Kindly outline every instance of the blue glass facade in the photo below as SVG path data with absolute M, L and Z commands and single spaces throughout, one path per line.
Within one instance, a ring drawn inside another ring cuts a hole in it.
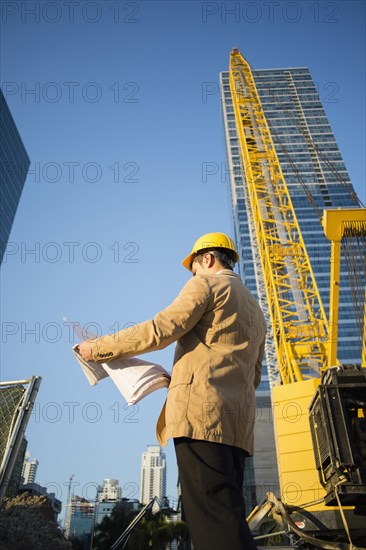
M 1 90 L 0 91 L 0 123 L 1 127 L 0 138 L 0 213 L 0 263 L 2 262 L 4 253 L 25 181 L 29 166 L 30 161 L 16 126 Z

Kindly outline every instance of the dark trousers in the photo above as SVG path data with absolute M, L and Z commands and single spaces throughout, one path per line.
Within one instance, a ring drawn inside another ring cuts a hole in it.
M 242 449 L 222 444 L 181 437 L 173 439 L 177 458 L 183 510 L 183 518 L 187 525 L 195 550 L 255 550 L 256 546 L 253 537 L 245 519 L 245 504 L 242 490 L 246 452 Z

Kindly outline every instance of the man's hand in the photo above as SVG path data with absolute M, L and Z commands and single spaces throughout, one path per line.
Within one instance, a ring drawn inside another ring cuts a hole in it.
M 92 354 L 92 347 L 90 343 L 91 342 L 85 341 L 78 345 L 78 350 L 80 354 L 84 360 L 89 361 L 93 359 Z

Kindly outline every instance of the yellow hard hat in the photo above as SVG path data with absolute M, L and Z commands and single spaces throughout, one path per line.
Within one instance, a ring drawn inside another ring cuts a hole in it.
M 230 237 L 223 233 L 215 232 L 211 233 L 208 233 L 200 237 L 195 243 L 190 254 L 184 259 L 182 263 L 185 268 L 191 271 L 191 265 L 196 254 L 200 251 L 209 248 L 214 248 L 230 250 L 232 254 L 234 262 L 236 263 L 239 257 L 237 252 L 236 247 L 233 241 Z

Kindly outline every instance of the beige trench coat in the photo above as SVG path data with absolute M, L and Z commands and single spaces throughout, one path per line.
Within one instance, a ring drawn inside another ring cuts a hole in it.
M 236 274 L 227 268 L 216 274 L 197 275 L 188 281 L 172 304 L 157 314 L 154 318 L 112 335 L 103 336 L 94 343 L 92 349 L 93 359 L 97 362 L 110 361 L 122 356 L 127 357 L 164 348 L 177 340 L 172 376 L 167 399 L 159 418 L 157 426 L 157 436 L 160 444 L 165 445 L 169 438 L 182 436 L 221 443 L 239 447 L 253 454 L 253 433 L 255 414 L 255 389 L 260 381 L 266 328 L 264 318 L 257 302 Z

